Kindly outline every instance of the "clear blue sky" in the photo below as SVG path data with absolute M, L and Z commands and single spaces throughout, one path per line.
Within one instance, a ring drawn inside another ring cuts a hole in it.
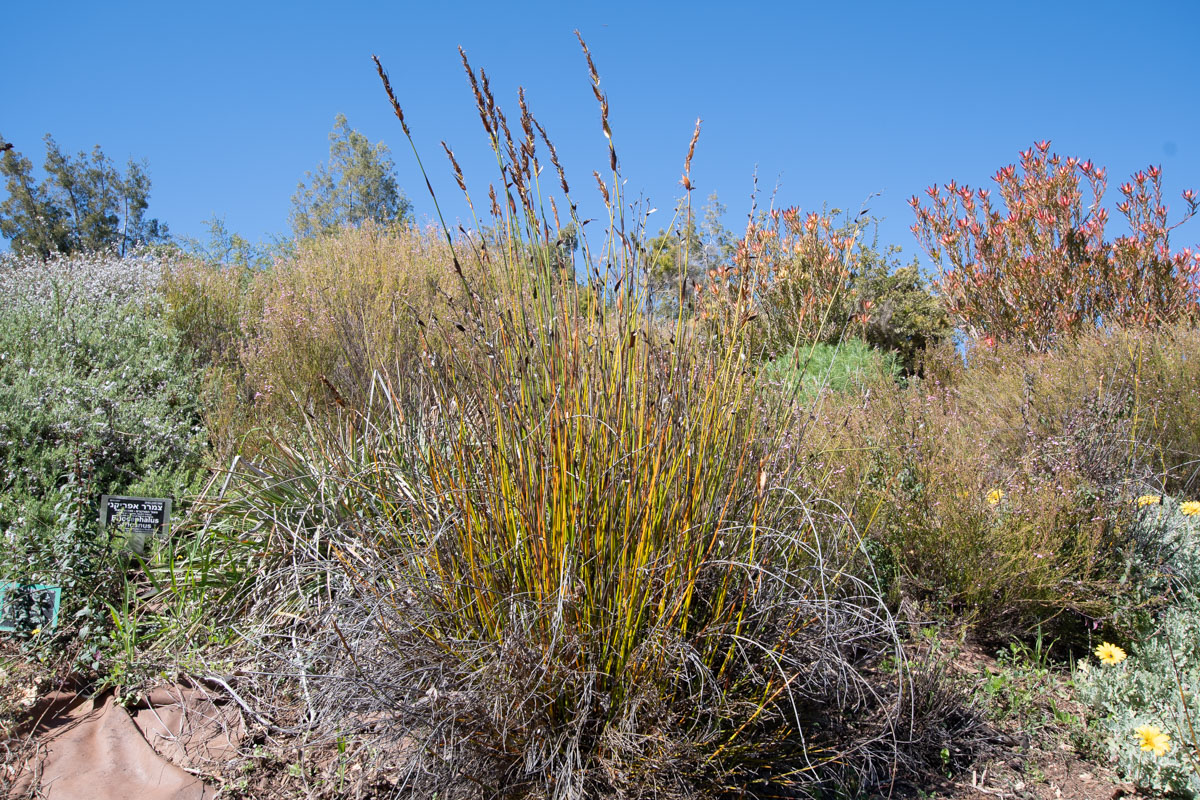
M 1110 168 L 1110 201 L 1126 175 L 1150 163 L 1160 163 L 1176 210 L 1180 189 L 1200 186 L 1200 93 L 1195 72 L 1200 2 L 805 2 L 405 3 L 88 3 L 18 0 L 5 6 L 0 65 L 0 134 L 40 166 L 47 131 L 72 153 L 99 143 L 112 159 L 145 158 L 153 180 L 150 210 L 177 234 L 198 235 L 207 216 L 224 216 L 229 227 L 253 239 L 285 231 L 291 196 L 303 174 L 327 158 L 327 135 L 338 112 L 371 139 L 390 144 L 400 180 L 422 220 L 433 214 L 422 180 L 374 74 L 369 55 L 376 52 L 386 65 L 441 198 L 457 195 L 438 143 L 443 137 L 453 146 L 480 197 L 495 174 L 458 58 L 457 45 L 489 73 L 500 101 L 514 110 L 518 84 L 559 148 L 577 195 L 594 192 L 591 169 L 605 170 L 606 152 L 583 60 L 571 31 L 578 27 L 589 42 L 610 99 L 614 132 L 630 196 L 643 191 L 660 210 L 655 224 L 667 224 L 695 117 L 705 121 L 692 172 L 700 200 L 714 189 L 729 208 L 728 225 L 744 225 L 754 169 L 768 191 L 779 181 L 782 205 L 858 207 L 872 194 L 871 211 L 885 218 L 880 239 L 916 253 L 905 199 L 932 183 L 953 179 L 979 185 L 1036 139 L 1050 138 L 1057 153 L 1089 158 Z M 1179 245 L 1200 241 L 1200 222 L 1180 230 Z

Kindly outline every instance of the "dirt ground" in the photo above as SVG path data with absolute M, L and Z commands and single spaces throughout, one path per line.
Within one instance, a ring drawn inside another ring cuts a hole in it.
M 1067 674 L 1055 669 L 1040 671 L 1027 665 L 1017 668 L 983 645 L 961 645 L 951 664 L 965 682 L 976 686 L 981 699 L 990 698 L 989 707 L 994 713 L 991 721 L 1009 741 L 1000 752 L 963 773 L 949 777 L 930 776 L 927 785 L 907 787 L 904 797 L 952 800 L 1109 800 L 1138 795 L 1135 786 L 1124 782 L 1092 750 L 1083 707 L 1074 699 Z
M 958 644 L 952 653 L 951 667 L 989 713 L 990 721 L 1005 742 L 994 755 L 952 776 L 931 775 L 916 783 L 896 787 L 884 796 L 903 800 L 1108 800 L 1137 794 L 1093 753 L 1082 707 L 1073 699 L 1068 677 L 1059 670 L 1018 663 L 1018 659 L 999 657 L 982 646 Z M 273 751 L 250 731 L 236 755 L 231 749 L 227 763 L 194 769 L 170 750 L 170 743 L 146 733 L 150 745 L 165 759 L 180 764 L 207 784 L 196 797 L 252 798 L 369 797 L 386 792 L 387 786 L 370 787 L 356 764 L 319 750 L 308 753 L 302 764 Z M 67 681 L 52 682 L 43 668 L 29 663 L 16 648 L 6 644 L 0 648 L 0 722 L 2 733 L 0 793 L 8 797 L 29 796 L 18 779 L 22 765 L 45 755 L 48 730 L 33 734 L 32 719 L 49 699 L 75 690 Z M 136 722 L 138 713 L 135 702 L 128 713 Z

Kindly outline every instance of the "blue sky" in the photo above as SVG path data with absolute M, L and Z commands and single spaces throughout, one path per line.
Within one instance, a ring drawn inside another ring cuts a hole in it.
M 694 119 L 705 120 L 692 171 L 700 200 L 713 190 L 730 209 L 725 222 L 736 230 L 744 224 L 755 169 L 766 193 L 779 183 L 778 204 L 858 209 L 864 202 L 883 219 L 879 240 L 916 254 L 906 199 L 934 182 L 982 183 L 1036 139 L 1049 138 L 1058 153 L 1088 158 L 1109 168 L 1111 201 L 1125 176 L 1150 163 L 1161 164 L 1174 209 L 1181 189 L 1200 186 L 1200 102 L 1194 57 L 1200 14 L 1198 2 L 1068 2 L 652 3 L 253 3 L 237 3 L 135 3 L 15 2 L 6 6 L 0 64 L 0 134 L 40 166 L 47 131 L 72 153 L 99 143 L 112 159 L 145 158 L 153 180 L 150 210 L 177 234 L 199 235 L 204 218 L 223 215 L 229 228 L 254 239 L 286 231 L 290 198 L 302 176 L 327 157 L 327 134 L 340 111 L 356 129 L 391 146 L 401 184 L 423 220 L 434 212 L 416 165 L 376 79 L 369 56 L 378 54 L 388 70 L 436 189 L 453 217 L 464 214 L 438 142 L 450 142 L 480 197 L 495 173 L 458 57 L 459 44 L 489 73 L 500 102 L 515 110 L 518 84 L 559 148 L 577 195 L 593 194 L 592 169 L 605 170 L 606 152 L 584 62 L 572 32 L 579 27 L 592 50 L 612 106 L 612 124 L 629 196 L 644 194 L 661 210 L 652 225 L 667 224 Z M 1200 241 L 1200 222 L 1177 233 L 1179 245 Z

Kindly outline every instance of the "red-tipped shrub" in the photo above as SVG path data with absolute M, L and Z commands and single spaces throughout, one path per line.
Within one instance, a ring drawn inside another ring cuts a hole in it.
M 1095 327 L 1148 326 L 1195 319 L 1200 308 L 1200 254 L 1189 249 L 1171 251 L 1169 233 L 1198 212 L 1197 193 L 1185 190 L 1186 213 L 1175 225 L 1168 224 L 1168 208 L 1163 201 L 1160 167 L 1147 167 L 1118 188 L 1124 198 L 1115 208 L 1128 220 L 1129 233 L 1110 241 L 1104 237 L 1109 212 L 1100 204 L 1106 187 L 1106 171 L 1090 162 L 1051 154 L 1046 140 L 1021 153 L 1021 164 L 1002 167 L 994 176 L 1001 207 L 993 207 L 991 191 L 954 183 L 928 188 L 928 207 L 915 196 L 909 200 L 918 218 L 911 229 L 938 267 L 937 287 L 953 320 L 973 337 L 1021 342 L 1033 349 L 1043 349 L 1060 337 Z

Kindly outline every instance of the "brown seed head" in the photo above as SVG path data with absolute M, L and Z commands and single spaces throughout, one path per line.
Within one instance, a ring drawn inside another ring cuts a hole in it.
M 596 170 L 593 173 L 603 197 L 607 205 L 612 205 L 607 187 L 605 183 Z
M 486 104 L 480 89 L 479 83 L 462 47 L 458 50 L 472 89 L 483 126 L 489 135 L 494 135 L 494 131 L 487 114 L 486 109 Z
M 565 176 L 565 172 L 558 158 L 556 149 L 548 137 L 543 127 L 535 119 L 534 123 L 543 140 L 546 144 L 551 156 L 551 160 L 558 173 L 564 194 L 569 195 L 569 188 Z
M 467 191 L 462 171 L 452 151 L 444 140 L 441 143 L 452 165 L 457 183 L 460 188 L 463 192 Z
M 393 108 L 394 113 L 399 120 L 406 136 L 412 136 L 406 123 L 402 109 L 398 102 L 391 86 L 389 78 L 377 56 L 372 55 L 378 74 L 383 84 L 387 96 Z
M 589 50 L 579 30 L 576 28 L 575 33 L 583 51 L 588 65 L 590 75 L 594 86 L 597 87 L 597 97 L 599 100 L 598 88 L 600 80 L 595 66 Z
M 489 195 L 491 202 L 491 210 L 494 218 L 499 219 L 502 217 L 502 211 L 498 203 L 494 185 L 489 184 Z
M 701 119 L 697 118 L 693 134 L 689 146 L 685 161 L 684 172 L 684 180 L 688 182 L 686 184 L 690 190 L 690 181 L 687 181 L 687 177 L 690 173 L 690 166 L 693 158 L 696 145 L 700 134 L 701 124 Z
M 485 71 L 481 67 L 479 73 L 483 94 L 486 100 L 488 112 L 494 116 L 496 111 L 496 104 L 494 95 L 490 89 L 490 83 Z

